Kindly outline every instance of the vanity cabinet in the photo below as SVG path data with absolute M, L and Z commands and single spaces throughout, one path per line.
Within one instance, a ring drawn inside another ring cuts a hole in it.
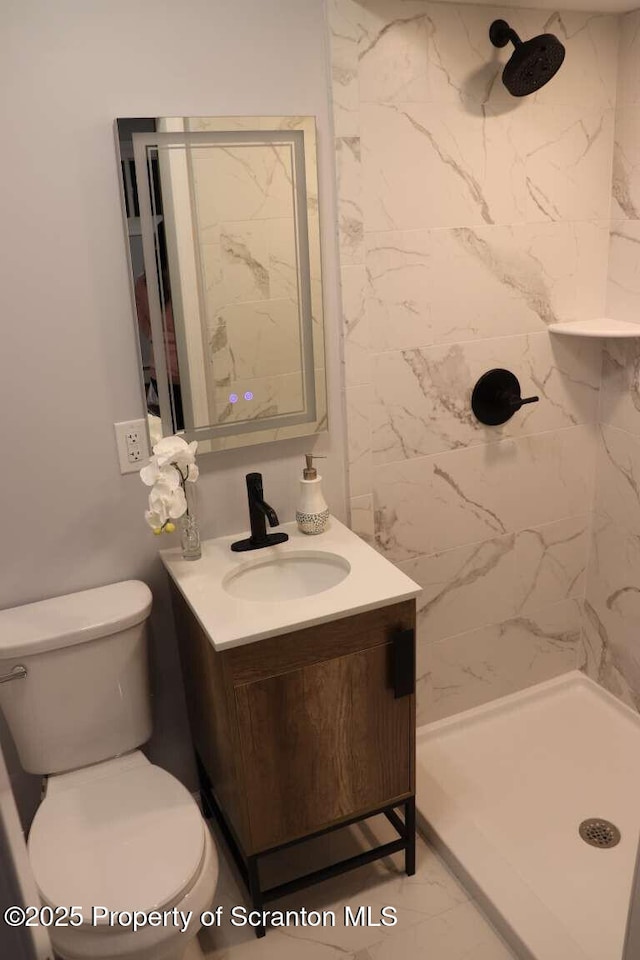
M 177 588 L 172 588 L 191 730 L 195 746 L 217 803 L 239 848 L 249 857 L 408 800 L 414 795 L 415 715 L 415 600 L 411 600 L 217 652 Z

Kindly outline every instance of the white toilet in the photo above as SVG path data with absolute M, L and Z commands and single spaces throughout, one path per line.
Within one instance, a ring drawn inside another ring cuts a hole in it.
M 45 795 L 33 821 L 28 841 L 29 859 L 43 905 L 54 907 L 81 906 L 83 924 L 48 928 L 55 951 L 63 960 L 180 960 L 200 927 L 198 917 L 212 905 L 218 872 L 217 853 L 196 802 L 182 784 L 164 770 L 150 763 L 138 749 L 151 735 L 150 695 L 147 659 L 147 624 L 152 598 L 148 587 L 140 581 L 128 581 L 2 611 L 0 611 L 0 680 L 15 674 L 15 678 L 0 683 L 0 706 L 12 732 L 23 768 L 29 773 L 47 775 Z M 110 911 L 193 911 L 193 917 L 185 934 L 175 924 L 137 929 L 111 925 L 108 918 L 91 914 L 94 907 L 106 907 Z

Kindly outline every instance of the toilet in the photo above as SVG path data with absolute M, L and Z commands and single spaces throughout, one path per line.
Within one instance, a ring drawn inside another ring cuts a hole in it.
M 218 874 L 217 853 L 196 801 L 178 780 L 146 758 L 139 748 L 149 739 L 152 729 L 147 652 L 147 622 L 153 600 L 149 588 L 140 581 L 128 581 L 0 611 L 0 681 L 0 704 L 26 772 L 46 776 L 44 797 L 36 813 L 28 838 L 29 861 L 43 906 L 81 908 L 72 925 L 48 927 L 55 952 L 63 960 L 181 960 L 198 931 L 200 914 L 212 906 Z M 158 926 L 144 926 L 133 932 L 124 911 L 158 911 L 168 919 Z M 185 933 L 179 916 L 193 914 Z

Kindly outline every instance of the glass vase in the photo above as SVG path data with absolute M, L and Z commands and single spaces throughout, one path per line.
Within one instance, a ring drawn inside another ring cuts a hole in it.
M 187 502 L 187 510 L 184 515 L 178 519 L 182 555 L 185 560 L 198 560 L 201 556 L 201 546 L 199 530 L 195 510 L 195 500 L 193 484 L 187 482 L 185 485 L 185 494 Z

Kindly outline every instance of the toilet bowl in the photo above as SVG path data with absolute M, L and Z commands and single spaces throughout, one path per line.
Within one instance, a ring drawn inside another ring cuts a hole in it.
M 199 928 L 199 916 L 212 904 L 218 873 L 217 856 L 208 829 L 192 796 L 174 777 L 151 763 L 138 751 L 79 771 L 49 778 L 47 793 L 33 820 L 28 842 L 29 859 L 42 902 L 53 908 L 79 906 L 84 923 L 49 929 L 53 945 L 63 960 L 87 957 L 168 960 L 180 957 Z M 128 914 L 135 909 L 147 915 L 154 911 L 165 915 L 160 926 L 144 926 L 133 932 Z M 190 923 L 181 920 L 191 913 Z
M 58 922 L 48 928 L 52 943 L 60 960 L 181 960 L 200 927 L 200 915 L 212 905 L 218 874 L 217 851 L 194 798 L 178 780 L 148 760 L 138 748 L 151 734 L 146 624 L 151 604 L 150 590 L 139 581 L 130 581 L 0 612 L 0 676 L 13 675 L 18 665 L 27 673 L 0 685 L 0 705 L 12 732 L 23 767 L 30 772 L 47 775 L 45 794 L 31 827 L 28 840 L 29 861 L 43 906 L 51 907 Z M 63 909 L 77 908 L 65 916 Z

